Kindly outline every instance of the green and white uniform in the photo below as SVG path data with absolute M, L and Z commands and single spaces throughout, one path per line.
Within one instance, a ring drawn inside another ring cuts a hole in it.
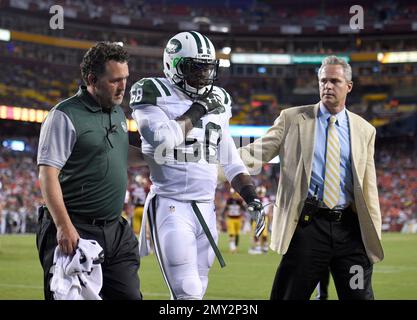
M 207 99 L 211 103 L 219 104 L 221 106 L 215 112 L 202 117 L 201 121 L 189 132 L 185 140 L 180 126 L 175 119 L 185 113 L 192 104 L 192 100 L 180 90 L 170 84 L 166 78 L 144 78 L 132 86 L 130 106 L 133 110 L 133 117 L 136 121 L 142 141 L 142 151 L 151 170 L 152 189 L 156 194 L 178 200 L 191 201 L 213 201 L 217 182 L 217 164 L 220 163 L 223 167 L 227 178 L 230 182 L 236 175 L 247 171 L 238 154 L 233 140 L 229 132 L 229 120 L 231 116 L 231 97 L 224 89 L 215 86 Z
M 136 121 L 142 141 L 142 151 L 150 168 L 152 186 L 145 205 L 146 216 L 149 220 L 152 238 L 155 245 L 155 252 L 166 282 L 170 290 L 172 299 L 202 299 L 208 285 L 208 273 L 214 259 L 214 253 L 192 206 L 192 200 L 197 205 L 215 241 L 217 242 L 216 215 L 213 201 L 217 182 L 218 163 L 221 164 L 229 181 L 239 174 L 248 173 L 238 154 L 233 140 L 229 132 L 229 120 L 231 116 L 231 98 L 224 89 L 215 86 L 205 101 L 219 105 L 215 112 L 203 116 L 184 139 L 182 130 L 176 119 L 187 111 L 193 102 L 189 97 L 165 78 L 144 78 L 132 86 L 130 105 L 133 110 L 133 117 Z M 140 239 L 142 255 L 146 253 L 146 242 L 144 228 L 142 228 Z

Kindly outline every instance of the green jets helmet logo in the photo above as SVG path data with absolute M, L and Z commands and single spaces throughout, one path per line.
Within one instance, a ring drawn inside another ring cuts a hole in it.
M 178 52 L 182 49 L 182 45 L 180 41 L 176 39 L 172 39 L 168 44 L 166 48 L 166 52 L 169 54 L 173 54 Z

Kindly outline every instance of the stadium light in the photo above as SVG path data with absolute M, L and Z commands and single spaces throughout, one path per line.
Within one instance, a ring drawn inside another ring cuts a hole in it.
M 0 40 L 5 41 L 10 41 L 11 37 L 11 34 L 9 30 L 4 29 L 0 29 Z
M 270 127 L 268 126 L 261 126 L 241 125 L 230 125 L 230 132 L 233 138 L 234 137 L 252 137 L 256 138 L 261 136 L 265 134 L 266 132 Z
M 253 53 L 248 54 L 246 53 L 233 53 L 231 56 L 231 62 L 237 64 L 249 64 L 272 65 L 287 65 L 291 63 L 291 55 L 285 54 L 275 54 Z
M 384 64 L 387 63 L 406 63 L 417 62 L 417 51 L 410 51 L 406 52 L 396 52 L 378 53 L 377 58 L 379 62 Z
M 228 24 L 223 24 L 218 23 L 214 24 L 211 24 L 209 27 L 209 31 L 211 32 L 228 33 L 230 30 L 230 25 Z
M 317 54 L 313 55 L 303 54 L 298 54 L 296 55 L 291 55 L 291 62 L 294 64 L 321 64 L 323 59 L 328 55 Z M 344 60 L 349 64 L 350 58 L 348 55 L 341 55 L 337 54 L 336 56 Z
M 197 16 L 199 17 L 195 17 L 192 21 L 193 23 L 198 24 L 211 24 L 211 20 L 207 17 L 203 16 Z
M 24 141 L 20 140 L 4 140 L 2 144 L 4 148 L 6 148 L 15 151 L 21 151 L 21 152 L 25 150 L 25 145 Z
M 219 59 L 219 67 L 226 67 L 226 68 L 230 67 L 231 64 L 229 59 Z
M 222 53 L 227 55 L 231 53 L 231 47 L 226 47 L 222 48 L 221 53 L 222 51 Z

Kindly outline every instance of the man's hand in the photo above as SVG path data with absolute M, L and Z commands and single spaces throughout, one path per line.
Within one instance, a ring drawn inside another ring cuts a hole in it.
M 183 131 L 184 137 L 186 137 L 188 133 L 198 122 L 201 118 L 213 110 L 209 106 L 209 104 L 204 101 L 200 100 L 195 100 L 192 104 L 188 110 L 182 115 L 175 119 L 181 126 Z
M 72 255 L 74 254 L 78 244 L 78 241 L 80 237 L 77 231 L 73 225 L 72 223 L 68 223 L 63 226 L 57 226 L 57 236 L 56 234 L 58 244 L 62 252 L 67 255 Z
M 248 210 L 250 214 L 252 219 L 256 222 L 255 236 L 258 237 L 261 235 L 265 227 L 265 212 L 262 204 L 260 200 L 259 199 L 255 199 L 255 200 L 248 204 Z
M 58 177 L 60 173 L 60 170 L 54 167 L 46 165 L 39 165 L 39 180 L 43 198 L 44 198 L 49 212 L 57 229 L 56 239 L 60 248 L 65 254 L 70 255 L 74 253 L 77 247 L 79 235 L 72 223 L 69 216 L 64 203 L 62 191 Z
M 200 106 L 204 107 L 205 111 L 206 109 L 206 114 L 213 112 L 217 109 L 223 106 L 220 104 L 215 100 L 213 101 L 215 102 L 211 102 L 207 99 L 197 99 L 193 101 L 193 105 L 196 104 L 197 104 Z

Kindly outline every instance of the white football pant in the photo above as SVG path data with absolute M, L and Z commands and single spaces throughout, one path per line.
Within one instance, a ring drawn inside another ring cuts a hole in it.
M 155 196 L 151 201 L 148 212 L 149 223 L 151 228 L 151 233 L 155 251 L 162 272 L 171 294 L 171 299 L 180 300 L 201 300 L 205 293 L 208 283 L 208 272 L 214 261 L 215 254 L 191 205 L 191 202 L 179 201 L 159 196 Z M 197 205 L 216 243 L 218 238 L 216 223 L 216 216 L 214 202 L 198 202 Z

